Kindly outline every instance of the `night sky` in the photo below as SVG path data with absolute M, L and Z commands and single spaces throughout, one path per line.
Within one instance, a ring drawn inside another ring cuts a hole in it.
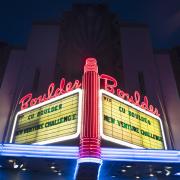
M 55 21 L 59 19 L 64 11 L 71 9 L 73 3 L 89 2 L 94 3 L 103 3 L 107 4 L 109 8 L 112 12 L 116 13 L 120 20 L 147 24 L 149 26 L 150 34 L 152 39 L 153 47 L 158 48 L 171 48 L 177 45 L 180 45 L 180 0 L 104 0 L 98 1 L 93 0 L 89 1 L 77 0 L 0 0 L 0 41 L 4 41 L 10 44 L 20 46 L 26 46 L 28 39 L 29 33 L 31 32 L 32 22 L 37 22 Z

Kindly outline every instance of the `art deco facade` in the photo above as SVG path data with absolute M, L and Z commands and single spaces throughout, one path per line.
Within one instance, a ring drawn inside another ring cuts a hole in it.
M 0 89 L 0 141 L 8 143 L 15 114 L 19 111 L 19 99 L 30 91 L 36 96 L 43 93 L 51 82 L 59 83 L 59 79 L 64 77 L 69 81 L 73 81 L 77 79 L 81 80 L 86 57 L 92 57 L 96 58 L 100 74 L 104 73 L 115 77 L 119 83 L 120 87 L 131 94 L 138 89 L 143 95 L 147 95 L 151 103 L 158 107 L 165 131 L 168 149 L 180 149 L 179 133 L 180 125 L 179 119 L 180 115 L 179 109 L 180 105 L 178 90 L 180 83 L 176 72 L 178 67 L 173 64 L 172 58 L 169 52 L 155 51 L 152 46 L 150 33 L 146 25 L 130 23 L 125 23 L 120 20 L 103 5 L 76 5 L 69 11 L 65 12 L 58 22 L 34 23 L 26 47 L 17 49 L 17 48 L 11 50 L 6 68 L 3 77 Z

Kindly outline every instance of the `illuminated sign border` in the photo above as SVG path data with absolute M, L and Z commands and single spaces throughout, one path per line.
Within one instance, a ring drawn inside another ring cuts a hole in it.
M 53 102 L 67 97 L 73 95 L 77 93 L 79 94 L 78 103 L 78 121 L 77 132 L 75 134 L 64 137 L 61 137 L 49 140 L 43 141 L 36 143 L 32 143 L 34 144 L 43 145 L 58 142 L 73 139 L 78 137 L 80 133 L 81 125 L 81 117 L 82 101 L 82 91 L 81 89 L 77 89 L 72 91 L 59 96 L 54 98 L 41 103 L 36 105 L 23 110 L 18 112 L 15 117 L 15 118 L 11 135 L 10 139 L 10 143 L 13 143 L 13 141 L 16 125 L 17 121 L 17 117 L 21 114 L 40 107 L 48 104 Z
M 138 149 L 146 149 L 146 148 L 139 146 L 135 145 L 131 143 L 126 142 L 122 140 L 120 140 L 107 136 L 103 133 L 103 116 L 102 112 L 103 114 L 102 103 L 102 95 L 104 94 L 111 97 L 116 100 L 121 102 L 127 105 L 148 115 L 159 120 L 162 134 L 163 138 L 164 148 L 167 149 L 167 146 L 165 138 L 164 130 L 163 128 L 161 119 L 157 116 L 152 113 L 141 108 L 127 101 L 126 101 L 123 99 L 117 96 L 116 96 L 113 94 L 104 90 L 105 89 L 101 89 L 99 92 L 99 101 L 100 117 L 100 134 L 102 138 L 108 141 L 125 146 Z
M 180 151 L 176 150 L 160 150 L 144 149 L 146 150 L 140 149 L 132 149 L 110 148 L 103 148 L 105 147 L 101 148 L 102 152 L 102 158 L 100 158 L 104 161 L 112 161 L 139 162 L 148 162 L 169 163 L 180 163 L 180 159 L 179 157 Z M 66 159 L 78 159 L 79 157 L 79 147 L 77 146 L 45 146 L 35 145 L 13 144 L 0 144 L 0 156 L 24 157 L 45 158 Z

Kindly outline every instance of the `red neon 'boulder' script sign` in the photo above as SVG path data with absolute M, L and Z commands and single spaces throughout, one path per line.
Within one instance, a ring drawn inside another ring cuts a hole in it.
M 28 93 L 28 94 L 21 98 L 19 103 L 21 106 L 21 110 L 22 110 L 35 105 L 53 98 L 73 90 L 81 87 L 81 82 L 80 84 L 79 80 L 75 80 L 73 84 L 72 82 L 65 83 L 65 79 L 63 78 L 62 78 L 58 87 L 55 90 L 55 84 L 53 83 L 50 84 L 47 91 L 47 95 L 45 92 L 44 94 L 34 98 L 33 97 L 32 93 Z M 100 79 L 104 81 L 104 89 L 114 94 L 115 94 L 123 99 L 128 101 L 133 104 L 142 108 L 158 116 L 160 116 L 160 115 L 157 108 L 152 105 L 149 105 L 148 99 L 147 96 L 145 96 L 143 97 L 143 101 L 141 101 L 141 96 L 139 92 L 137 91 L 135 91 L 133 97 L 132 95 L 130 96 L 129 94 L 118 88 L 117 87 L 118 84 L 116 80 L 112 77 L 108 75 L 104 74 L 103 73 L 100 77 Z
M 47 91 L 47 95 L 45 92 L 44 94 L 34 98 L 33 97 L 32 93 L 30 93 L 21 98 L 19 104 L 21 104 L 21 110 L 25 109 L 31 106 L 33 106 L 42 102 L 46 101 L 50 99 L 58 96 L 73 90 L 81 87 L 81 82 L 80 84 L 79 80 L 75 80 L 75 82 L 73 83 L 71 82 L 65 83 L 65 79 L 63 77 L 60 82 L 59 87 L 58 86 L 55 90 L 55 84 L 53 83 L 50 84 Z
M 147 96 L 144 96 L 143 101 L 141 101 L 141 96 L 139 92 L 137 91 L 135 91 L 133 96 L 130 96 L 129 94 L 118 88 L 117 87 L 117 80 L 112 77 L 108 75 L 104 74 L 103 73 L 100 77 L 103 81 L 104 79 L 104 89 L 114 94 L 117 93 L 115 94 L 125 100 L 129 101 L 131 103 L 136 105 L 137 106 L 141 107 L 141 108 L 146 110 L 158 116 L 160 116 L 160 115 L 157 108 L 152 105 L 149 105 L 148 99 Z

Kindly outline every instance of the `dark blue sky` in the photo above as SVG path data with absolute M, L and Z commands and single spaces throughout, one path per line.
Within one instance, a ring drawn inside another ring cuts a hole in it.
M 91 0 L 85 1 L 81 0 L 0 0 L 0 41 L 4 41 L 14 45 L 18 45 L 25 46 L 27 42 L 30 31 L 32 26 L 32 22 L 37 21 L 44 21 L 55 20 L 61 17 L 63 11 L 71 9 L 73 3 L 85 2 L 102 3 L 106 3 L 111 11 L 117 14 L 120 19 L 133 22 L 143 23 L 148 25 L 149 27 L 153 45 L 153 47 L 158 48 L 170 48 L 180 44 L 180 0 L 103 0 L 99 1 L 95 0 Z

